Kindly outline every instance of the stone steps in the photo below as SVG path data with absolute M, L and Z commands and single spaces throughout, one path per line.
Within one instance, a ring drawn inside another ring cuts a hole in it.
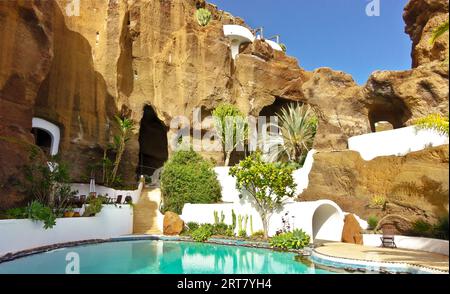
M 161 196 L 160 188 L 145 188 L 142 192 L 139 200 L 134 207 L 134 211 L 133 234 L 162 234 L 157 222 L 158 214 L 158 207 Z

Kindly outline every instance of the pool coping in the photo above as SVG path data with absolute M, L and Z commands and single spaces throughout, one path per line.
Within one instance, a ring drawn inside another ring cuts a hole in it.
M 272 248 L 269 243 L 265 242 L 238 240 L 215 238 L 210 238 L 209 240 L 203 243 L 229 246 L 265 249 L 278 252 L 294 253 L 308 257 L 315 263 L 319 265 L 352 272 L 394 273 L 421 274 L 448 274 L 449 272 L 429 267 L 402 262 L 388 262 L 347 258 L 337 257 L 317 252 L 313 247 L 311 251 L 307 249 L 301 250 L 293 250 L 283 251 Z M 70 242 L 54 244 L 20 251 L 12 253 L 8 253 L 0 257 L 0 264 L 24 257 L 36 254 L 43 253 L 59 249 L 87 245 L 106 243 L 111 242 L 155 240 L 179 242 L 196 242 L 191 237 L 175 236 L 153 235 L 128 235 L 106 239 L 94 239 Z
M 359 271 L 366 271 L 386 273 L 392 273 L 396 274 L 400 273 L 411 274 L 449 274 L 449 271 L 442 270 L 412 263 L 402 262 L 396 262 L 378 261 L 362 259 L 357 259 L 338 257 L 321 253 L 313 249 L 310 258 L 315 263 L 337 268 L 352 269 L 356 269 Z

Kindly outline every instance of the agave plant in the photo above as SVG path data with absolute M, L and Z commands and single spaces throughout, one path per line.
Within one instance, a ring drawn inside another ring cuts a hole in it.
M 284 157 L 291 161 L 299 163 L 304 159 L 308 151 L 311 149 L 317 129 L 318 120 L 312 108 L 308 105 L 291 104 L 286 108 L 282 110 L 280 115 L 278 115 L 279 120 L 279 124 L 270 124 L 271 127 L 278 131 L 278 134 L 269 136 L 264 142 L 266 151 L 265 158 L 268 161 L 276 161 L 281 159 Z

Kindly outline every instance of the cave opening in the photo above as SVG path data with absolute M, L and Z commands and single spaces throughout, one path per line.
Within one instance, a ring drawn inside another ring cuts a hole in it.
M 259 116 L 262 116 L 266 117 L 266 122 L 268 123 L 270 122 L 270 118 L 274 116 L 280 115 L 282 109 L 286 109 L 289 105 L 295 103 L 294 101 L 286 99 L 279 97 L 277 97 L 274 102 L 273 104 L 264 107 L 260 112 Z
M 403 105 L 399 105 L 392 104 L 388 105 L 381 105 L 373 106 L 369 109 L 369 113 L 368 113 L 371 130 L 373 132 L 377 132 L 395 129 L 401 128 L 406 126 L 405 124 L 407 120 L 411 117 L 411 112 Z
M 156 170 L 162 167 L 168 158 L 168 151 L 167 128 L 163 122 L 158 117 L 155 111 L 150 105 L 146 105 L 143 112 L 143 116 L 140 123 L 139 144 L 140 148 L 139 155 L 139 163 L 137 172 L 141 175 L 152 176 Z
M 39 146 L 42 151 L 48 156 L 49 156 L 51 152 L 52 142 L 52 137 L 50 133 L 42 129 L 36 128 L 32 128 L 32 132 L 34 136 L 35 140 L 35 145 Z

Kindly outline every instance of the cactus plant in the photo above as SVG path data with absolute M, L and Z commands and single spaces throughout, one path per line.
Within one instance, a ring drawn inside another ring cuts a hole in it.
M 204 8 L 201 8 L 196 11 L 196 17 L 199 24 L 199 25 L 204 26 L 208 25 L 209 21 L 210 22 L 212 15 L 210 11 Z

